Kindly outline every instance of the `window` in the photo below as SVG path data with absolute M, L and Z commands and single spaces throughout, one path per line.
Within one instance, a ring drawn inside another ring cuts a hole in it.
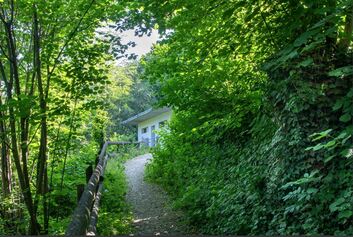
M 166 120 L 159 122 L 159 128 L 163 128 L 166 124 L 167 120 Z
M 142 128 L 142 134 L 144 134 L 148 132 L 148 127 L 144 127 L 146 128 Z

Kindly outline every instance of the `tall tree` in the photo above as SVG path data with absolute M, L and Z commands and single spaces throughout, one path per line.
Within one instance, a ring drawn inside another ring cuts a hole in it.
M 50 90 L 61 88 L 60 94 L 64 92 L 65 87 L 60 87 L 60 78 L 63 74 L 63 63 L 72 61 L 75 56 L 70 46 L 77 42 L 86 42 L 80 53 L 81 61 L 85 60 L 90 66 L 87 73 L 80 73 L 78 77 L 83 84 L 91 82 L 91 86 L 98 84 L 104 69 L 95 69 L 93 61 L 109 51 L 108 42 L 96 37 L 95 30 L 100 26 L 101 22 L 109 18 L 118 19 L 123 10 L 117 2 L 105 1 L 64 1 L 60 0 L 48 2 L 44 1 L 10 1 L 0 1 L 0 33 L 0 65 L 1 81 L 6 93 L 2 102 L 2 116 L 0 125 L 2 156 L 2 175 L 4 187 L 11 187 L 7 183 L 10 172 L 6 167 L 10 168 L 10 158 L 14 161 L 20 187 L 30 219 L 30 234 L 48 233 L 48 203 L 47 199 L 48 185 L 48 138 L 51 124 L 55 119 L 53 112 L 56 106 L 50 102 L 55 98 Z M 80 94 L 93 94 L 94 90 L 84 91 L 75 90 L 75 98 L 80 98 Z M 32 174 L 29 165 L 36 167 L 35 174 L 35 185 L 31 184 Z M 39 211 L 43 214 L 44 225 L 39 225 L 37 216 Z M 78 66 L 70 65 L 73 67 L 67 73 L 72 75 L 74 71 L 78 71 Z M 115 42 L 115 49 L 126 48 L 119 42 Z M 89 45 L 94 45 L 102 51 L 97 52 Z M 92 77 L 98 78 L 92 81 Z

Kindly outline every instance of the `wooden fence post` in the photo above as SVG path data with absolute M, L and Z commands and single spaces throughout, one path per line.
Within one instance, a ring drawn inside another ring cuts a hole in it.
M 77 203 L 78 203 L 81 197 L 83 192 L 84 192 L 85 185 L 83 184 L 78 184 L 77 187 Z
M 96 235 L 96 226 L 98 219 L 99 204 L 103 190 L 103 184 L 104 174 L 106 163 L 108 159 L 108 155 L 106 152 L 108 145 L 116 145 L 135 144 L 135 143 L 121 141 L 119 142 L 115 142 L 107 141 L 101 148 L 96 160 L 96 166 L 93 172 L 92 164 L 86 170 L 86 178 L 87 184 L 85 185 L 81 184 L 77 186 L 77 194 L 78 204 L 74 211 L 69 224 L 66 230 L 65 235 Z M 137 141 L 136 144 L 139 144 Z
M 93 168 L 91 163 L 86 169 L 86 182 L 87 184 L 89 180 L 93 173 Z

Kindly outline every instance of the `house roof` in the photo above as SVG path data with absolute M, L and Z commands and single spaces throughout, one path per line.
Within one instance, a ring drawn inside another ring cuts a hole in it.
M 141 122 L 159 115 L 166 112 L 171 111 L 171 108 L 167 107 L 164 107 L 160 108 L 151 108 L 136 115 L 127 119 L 127 120 L 121 122 L 121 124 L 136 125 Z

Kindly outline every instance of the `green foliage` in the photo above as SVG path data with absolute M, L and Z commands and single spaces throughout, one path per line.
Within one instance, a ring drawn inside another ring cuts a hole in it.
M 202 136 L 196 133 L 175 133 L 184 127 L 185 120 L 181 119 L 177 116 L 170 126 L 171 133 L 163 135 L 162 140 L 163 145 L 154 150 L 154 160 L 148 167 L 148 177 L 166 188 L 168 192 L 174 196 L 176 207 L 182 208 L 186 213 L 189 223 L 197 227 L 201 233 L 216 234 L 230 234 L 235 233 L 242 234 L 257 233 L 256 229 L 262 225 L 264 210 L 255 214 L 250 211 L 261 207 L 257 202 L 264 201 L 263 195 L 267 191 L 264 185 L 266 181 L 266 174 L 271 171 L 266 169 L 266 162 L 259 157 L 271 154 L 270 140 L 261 132 L 265 132 L 269 135 L 273 134 L 275 129 L 263 126 L 273 125 L 271 121 L 265 117 L 258 118 L 257 129 L 257 136 L 252 139 L 247 138 L 248 134 L 244 134 L 242 138 L 248 141 L 244 145 L 247 149 L 241 149 L 243 145 L 241 141 L 236 144 L 225 140 L 221 144 L 206 142 Z M 252 226 L 251 220 L 259 218 L 257 226 Z
M 3 196 L 1 200 L 0 207 L 0 235 L 9 235 L 9 233 L 14 233 L 19 234 L 25 231 L 27 226 L 25 221 L 28 221 L 28 213 L 23 211 L 25 208 L 25 204 L 21 203 L 19 197 L 20 191 L 17 187 L 16 189 L 12 190 L 11 194 L 7 197 Z
M 111 121 L 108 128 L 108 133 L 110 137 L 118 136 L 114 140 L 126 140 L 136 141 L 136 128 L 133 126 L 122 125 L 121 122 L 151 107 L 157 100 L 155 97 L 156 88 L 146 81 L 141 80 L 141 67 L 137 62 L 133 62 L 126 65 L 117 67 L 117 66 L 111 64 L 110 76 L 115 86 L 111 90 L 111 95 L 116 95 L 110 97 L 109 116 L 110 114 Z
M 84 183 L 85 168 L 95 160 L 99 146 L 106 138 L 133 139 L 131 129 L 121 127 L 120 121 L 149 107 L 158 99 L 160 104 L 173 107 L 175 114 L 168 133 L 162 132 L 161 144 L 154 152 L 155 157 L 148 169 L 148 178 L 164 186 L 175 197 L 175 205 L 187 212 L 188 220 L 200 232 L 210 234 L 266 234 L 270 235 L 315 234 L 348 235 L 353 233 L 352 120 L 353 115 L 352 22 L 352 0 L 322 0 L 282 1 L 165 0 L 87 1 L 83 0 L 23 1 L 0 1 L 0 67 L 0 133 L 2 166 L 9 166 L 13 185 L 9 195 L 4 187 L 0 194 L 0 232 L 6 234 L 39 234 L 37 223 L 45 228 L 47 216 L 45 199 L 49 198 L 49 233 L 62 234 L 76 200 L 74 190 L 77 184 Z M 101 223 L 106 226 L 106 234 L 125 233 L 129 228 L 127 224 L 130 217 L 122 196 L 126 189 L 121 162 L 130 156 L 121 155 L 122 159 L 109 165 L 107 173 L 107 190 L 114 190 L 103 197 Z M 165 38 L 142 61 L 142 68 L 134 64 L 121 68 L 105 62 L 124 55 L 127 46 L 121 44 L 119 35 L 107 33 L 103 38 L 96 28 L 114 19 L 118 24 L 105 24 L 117 30 L 138 26 L 136 34 L 150 33 L 151 27 L 156 27 Z M 43 190 L 36 182 L 42 178 L 49 181 Z M 108 110 L 114 122 L 109 122 Z M 31 222 L 31 231 L 26 229 Z M 43 163 L 45 172 L 40 171 Z M 7 157 L 17 165 L 7 161 Z
M 312 234 L 348 235 L 353 233 L 352 198 L 353 177 L 352 172 L 352 108 L 352 29 L 348 26 L 352 20 L 352 1 L 203 1 L 149 1 L 138 2 L 143 9 L 142 16 L 157 25 L 166 38 L 152 53 L 144 58 L 144 78 L 160 86 L 161 105 L 173 106 L 175 114 L 168 133 L 161 134 L 162 145 L 155 150 L 153 162 L 148 166 L 148 178 L 162 185 L 175 198 L 175 205 L 185 211 L 189 222 L 202 233 L 210 234 L 273 235 Z
M 131 228 L 130 224 L 132 219 L 132 216 L 129 205 L 128 207 L 125 200 L 125 195 L 127 190 L 127 186 L 124 171 L 123 163 L 118 159 L 121 157 L 114 157 L 108 161 L 105 174 L 104 185 L 104 190 L 100 210 L 99 219 L 98 223 L 97 230 L 100 235 L 112 235 L 127 234 L 131 232 Z
M 51 222 L 49 231 L 50 235 L 64 235 L 67 227 L 69 224 L 71 220 L 71 217 L 67 217 L 65 218 L 61 218 Z
M 76 189 L 77 185 L 86 183 L 85 177 L 86 168 L 90 165 L 94 165 L 98 149 L 97 143 L 93 141 L 81 143 L 80 147 L 75 148 L 70 155 L 66 164 L 66 170 L 63 185 L 61 188 L 61 173 L 53 173 L 52 180 L 53 185 L 51 195 L 51 202 L 49 208 L 49 214 L 51 218 L 49 234 L 54 235 L 60 235 L 65 234 L 65 230 L 71 219 L 71 216 L 77 203 L 77 196 Z M 64 163 L 59 161 L 56 168 L 62 171 Z
M 84 183 L 86 162 L 94 162 L 98 146 L 106 137 L 106 131 L 108 123 L 107 102 L 112 97 L 110 87 L 115 82 L 109 76 L 108 62 L 114 59 L 111 54 L 121 57 L 128 47 L 120 42 L 120 37 L 115 37 L 114 41 L 97 33 L 97 29 L 107 21 L 119 21 L 125 11 L 123 5 L 116 1 L 74 0 L 64 1 L 60 0 L 46 1 L 19 0 L 17 1 L 0 1 L 0 127 L 1 164 L 9 165 L 9 172 L 1 166 L 2 181 L 6 185 L 6 177 L 10 176 L 10 191 L 17 195 L 16 201 L 27 204 L 18 208 L 16 204 L 1 211 L 0 219 L 7 219 L 7 213 L 17 212 L 14 218 L 10 218 L 14 225 L 5 225 L 6 234 L 34 234 L 62 233 L 64 227 L 57 223 L 64 224 L 76 203 L 75 191 L 77 183 Z M 5 199 L 8 191 L 3 187 L 0 199 Z M 92 146 L 93 156 L 86 146 Z M 84 155 L 80 154 L 84 149 L 88 153 Z M 29 228 L 21 227 L 26 224 Z

